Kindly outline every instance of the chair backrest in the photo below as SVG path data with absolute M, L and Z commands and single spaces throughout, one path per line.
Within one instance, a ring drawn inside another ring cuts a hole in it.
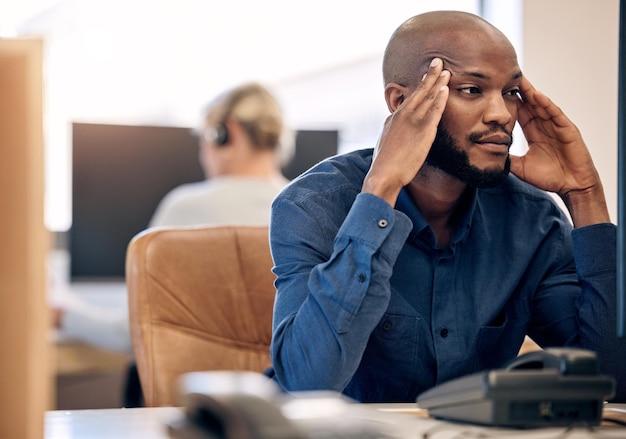
M 272 334 L 272 316 L 275 292 L 267 226 L 207 226 L 201 227 L 160 227 L 145 230 L 133 238 L 128 247 L 126 261 L 126 280 L 129 298 L 130 327 L 136 361 L 146 406 L 168 406 L 180 404 L 176 387 L 179 375 L 187 372 L 213 370 L 254 371 L 261 372 L 270 366 L 269 348 Z

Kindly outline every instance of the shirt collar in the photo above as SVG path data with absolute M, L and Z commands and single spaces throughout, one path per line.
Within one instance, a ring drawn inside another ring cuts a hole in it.
M 396 210 L 403 212 L 409 217 L 413 224 L 413 228 L 409 235 L 408 241 L 417 244 L 419 241 L 428 243 L 431 247 L 435 247 L 435 239 L 433 231 L 413 201 L 406 188 L 402 188 L 396 203 Z M 472 220 L 476 209 L 478 189 L 473 189 L 470 193 L 469 205 L 465 214 L 451 240 L 450 247 L 454 248 L 457 244 L 465 239 L 471 226 Z

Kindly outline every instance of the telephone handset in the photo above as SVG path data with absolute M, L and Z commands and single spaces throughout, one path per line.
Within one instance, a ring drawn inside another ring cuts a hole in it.
M 371 437 L 406 437 L 406 434 L 396 434 L 396 430 L 407 431 L 406 423 L 413 419 L 404 415 L 385 413 L 355 402 L 337 392 L 323 391 L 294 392 L 288 394 L 280 391 L 276 383 L 264 375 L 252 372 L 209 371 L 184 374 L 179 381 L 179 393 L 182 397 L 180 402 L 184 409 L 183 415 L 169 420 L 166 424 L 170 439 L 283 439 L 330 438 L 361 439 Z
M 249 394 L 239 394 L 212 396 L 202 393 L 191 393 L 186 396 L 185 411 L 185 417 L 172 420 L 167 424 L 169 436 L 174 439 L 264 439 L 268 438 L 285 439 L 304 439 L 302 432 L 298 430 L 294 424 L 284 417 L 278 405 L 261 396 Z
M 614 396 L 615 382 L 613 378 L 599 374 L 599 366 L 596 354 L 591 351 L 573 348 L 550 348 L 520 355 L 503 368 L 473 374 L 443 383 L 419 395 L 417 401 L 419 407 L 428 409 L 430 415 L 437 418 L 482 424 L 512 427 L 533 427 L 583 425 L 598 425 L 601 420 L 603 401 Z
M 507 364 L 506 370 L 521 370 L 544 369 L 550 369 L 559 371 L 563 375 L 594 375 L 599 373 L 599 365 L 596 354 L 592 351 L 574 348 L 547 348 L 549 349 L 528 352 L 515 358 Z
M 181 405 L 184 409 L 185 415 L 167 423 L 169 437 L 177 439 L 216 439 L 239 438 L 243 439 L 284 438 L 299 439 L 303 437 L 293 424 L 283 416 L 279 407 L 281 394 L 276 384 L 264 375 L 250 372 L 211 371 L 213 372 L 194 372 L 185 374 L 180 377 L 178 385 Z

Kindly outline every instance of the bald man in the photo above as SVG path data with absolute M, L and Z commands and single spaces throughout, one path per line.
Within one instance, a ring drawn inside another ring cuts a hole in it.
M 317 165 L 287 188 L 273 203 L 269 237 L 275 264 L 277 294 L 274 313 L 271 375 L 287 391 L 334 389 L 362 402 L 413 402 L 421 392 L 453 378 L 504 365 L 516 356 L 527 334 L 542 347 L 573 346 L 597 351 L 602 372 L 617 378 L 616 401 L 626 400 L 626 342 L 615 337 L 615 264 L 616 226 L 610 222 L 601 180 L 578 129 L 549 98 L 535 89 L 520 69 L 514 48 L 502 33 L 480 17 L 463 12 L 441 11 L 420 14 L 404 22 L 390 38 L 383 60 L 384 96 L 390 113 L 376 148 L 346 153 Z M 521 158 L 509 155 L 514 124 L 519 123 L 530 146 Z M 569 211 L 571 222 L 546 191 L 557 193 Z

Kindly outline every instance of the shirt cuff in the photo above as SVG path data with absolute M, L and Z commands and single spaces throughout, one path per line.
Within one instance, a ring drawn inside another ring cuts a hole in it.
M 367 193 L 359 193 L 356 198 L 344 222 L 339 231 L 339 235 L 347 236 L 364 244 L 376 249 L 380 248 L 385 240 L 392 239 L 394 247 L 402 248 L 412 228 L 412 223 L 406 214 L 394 209 L 384 200 L 374 195 Z
M 602 223 L 573 229 L 572 234 L 576 267 L 579 276 L 584 277 L 612 270 L 614 271 L 616 267 L 616 238 L 617 226 L 611 223 Z

